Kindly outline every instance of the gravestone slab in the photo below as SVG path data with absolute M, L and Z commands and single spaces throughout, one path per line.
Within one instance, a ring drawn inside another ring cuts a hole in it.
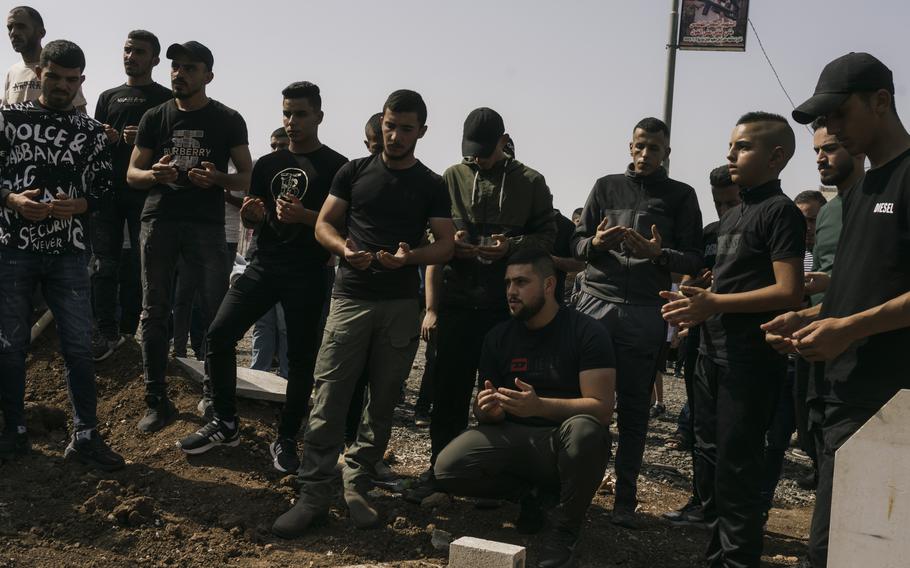
M 273 373 L 237 367 L 237 396 L 254 399 L 279 402 L 284 402 L 285 398 L 287 381 L 281 377 Z M 193 358 L 177 358 L 176 361 L 196 380 L 201 382 L 204 375 L 204 363 Z
M 901 390 L 836 452 L 835 462 L 828 563 L 828 568 L 852 568 L 863 566 L 882 568 L 904 568 L 910 565 L 910 390 Z
M 449 568 L 525 568 L 526 551 L 524 547 L 471 537 L 461 537 L 450 544 L 449 551 Z

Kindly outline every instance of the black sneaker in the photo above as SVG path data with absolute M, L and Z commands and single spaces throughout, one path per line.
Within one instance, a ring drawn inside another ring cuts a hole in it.
M 124 458 L 111 449 L 95 429 L 75 433 L 72 438 L 64 453 L 64 460 L 75 460 L 88 466 L 105 471 L 115 471 L 121 469 L 125 466 Z
M 423 500 L 431 495 L 440 491 L 437 485 L 434 473 L 431 466 L 419 476 L 415 485 L 403 493 L 403 497 L 405 501 L 414 504 L 420 504 Z
M 642 528 L 641 524 L 638 519 L 634 511 L 622 508 L 620 509 L 614 507 L 611 518 L 612 524 L 631 530 L 638 530 Z
M 796 484 L 802 489 L 808 491 L 813 491 L 817 489 L 818 483 L 818 475 L 817 471 L 813 471 L 808 474 L 800 477 L 796 479 Z
M 300 466 L 300 463 L 297 451 L 297 441 L 292 438 L 279 436 L 269 447 L 270 453 L 273 459 L 273 467 L 280 472 L 285 473 L 296 473 Z
M 426 428 L 430 426 L 431 421 L 429 412 L 424 410 L 415 410 L 415 426 L 422 428 Z
M 166 397 L 160 398 L 153 396 L 146 396 L 146 402 L 148 406 L 145 416 L 138 423 L 138 427 L 142 432 L 149 433 L 155 432 L 173 423 L 178 418 L 178 411 L 172 402 Z
M 119 334 L 107 335 L 97 331 L 93 334 L 92 341 L 92 352 L 94 362 L 100 362 L 111 356 L 117 348 L 121 346 L 125 341 L 124 337 Z
M 684 506 L 678 510 L 671 511 L 663 514 L 661 517 L 668 521 L 675 526 L 695 526 L 702 527 L 707 526 L 708 522 L 704 514 L 703 508 L 695 497 L 691 497 L 689 501 Z
M 543 543 L 539 552 L 538 557 L 537 568 L 574 568 L 577 564 L 575 550 L 578 539 L 578 535 L 573 532 L 566 529 L 555 527 L 547 532 L 541 540 Z
M 650 418 L 656 418 L 666 413 L 666 409 L 665 405 L 661 404 L 655 404 L 650 408 L 649 415 Z
M 27 433 L 23 433 L 7 430 L 0 436 L 0 457 L 7 457 L 13 455 L 24 455 L 28 453 L 31 447 Z
M 233 427 L 221 419 L 214 419 L 192 434 L 176 442 L 177 447 L 187 454 L 193 455 L 202 454 L 214 447 L 220 445 L 235 447 L 239 444 L 239 423 L 235 417 Z

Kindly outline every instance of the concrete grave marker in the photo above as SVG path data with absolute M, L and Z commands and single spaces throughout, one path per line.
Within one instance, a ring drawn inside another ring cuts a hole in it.
M 910 390 L 902 390 L 896 395 L 838 450 L 835 457 L 835 465 L 829 545 L 828 568 L 852 568 L 868 566 L 878 568 L 904 568 L 910 565 Z
M 281 402 L 285 401 L 287 381 L 273 373 L 237 367 L 237 396 L 254 399 Z M 204 363 L 193 358 L 176 358 L 177 362 L 196 380 L 201 382 L 204 375 Z
M 449 550 L 449 568 L 525 568 L 526 551 L 524 547 L 471 537 L 462 537 L 451 543 Z

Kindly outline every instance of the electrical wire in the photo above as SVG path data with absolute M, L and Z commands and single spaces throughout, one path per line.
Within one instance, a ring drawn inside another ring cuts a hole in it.
M 761 50 L 779 85 L 790 104 L 793 109 L 795 109 L 796 105 L 786 89 L 778 73 L 766 51 L 755 26 L 750 17 L 748 22 L 758 43 Z M 811 133 L 811 129 L 806 125 L 807 130 Z

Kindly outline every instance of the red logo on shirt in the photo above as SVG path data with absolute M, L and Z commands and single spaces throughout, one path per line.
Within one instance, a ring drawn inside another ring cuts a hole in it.
M 512 359 L 511 363 L 510 372 L 526 372 L 528 369 L 528 358 L 515 358 L 517 359 Z

